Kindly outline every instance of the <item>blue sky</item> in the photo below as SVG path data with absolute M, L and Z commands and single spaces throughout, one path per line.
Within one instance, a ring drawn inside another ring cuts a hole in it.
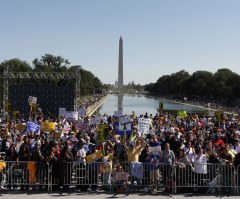
M 70 61 L 72 65 L 81 65 L 86 70 L 90 71 L 104 83 L 114 84 L 117 79 L 118 65 L 118 43 L 121 35 L 123 38 L 124 58 L 124 85 L 132 81 L 142 84 L 155 83 L 159 77 L 177 72 L 181 70 L 186 70 L 191 74 L 202 69 L 214 73 L 221 68 L 228 68 L 234 72 L 240 74 L 240 13 L 240 0 L 111 0 L 14 0 L 0 0 L 0 62 L 14 58 L 18 58 L 31 64 L 34 58 L 40 58 L 47 53 L 59 55 Z

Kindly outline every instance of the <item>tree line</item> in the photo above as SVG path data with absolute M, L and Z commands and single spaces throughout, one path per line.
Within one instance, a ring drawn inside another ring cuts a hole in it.
M 81 78 L 80 89 L 80 95 L 83 96 L 90 95 L 98 93 L 101 93 L 103 89 L 107 90 L 110 86 L 102 83 L 98 77 L 94 76 L 92 72 L 83 69 L 81 65 L 72 66 L 69 60 L 64 58 L 60 56 L 56 56 L 49 54 L 44 54 L 40 59 L 36 58 L 32 61 L 32 66 L 27 62 L 16 58 L 4 61 L 0 65 L 0 73 L 3 73 L 7 66 L 10 73 L 11 72 L 70 72 L 75 72 L 79 68 Z M 74 80 L 70 80 L 62 79 L 64 80 L 48 79 L 9 79 L 9 85 L 35 85 L 39 86 L 44 85 L 53 85 L 57 86 L 74 85 Z M 3 90 L 3 79 L 0 79 L 0 99 L 2 102 Z
M 237 101 L 239 101 L 240 97 L 240 75 L 237 74 L 226 68 L 222 68 L 213 73 L 206 71 L 197 71 L 190 75 L 187 71 L 183 70 L 179 71 L 179 72 L 168 75 L 161 76 L 156 83 L 152 83 L 145 85 L 145 91 L 149 92 L 150 94 L 159 96 L 164 95 L 170 95 L 176 98 L 181 98 L 186 97 L 189 99 L 200 98 L 198 99 L 220 100 L 224 100 L 229 103 Z

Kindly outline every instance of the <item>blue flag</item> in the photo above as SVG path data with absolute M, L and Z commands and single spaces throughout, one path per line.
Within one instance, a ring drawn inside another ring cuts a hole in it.
M 30 121 L 30 122 L 27 123 L 27 130 L 30 132 L 38 133 L 39 129 L 40 129 L 40 125 L 38 123 Z
M 123 130 L 119 130 L 119 122 L 115 122 L 114 125 L 116 134 L 120 135 L 124 135 L 124 131 Z M 131 135 L 132 131 L 130 130 L 126 130 L 126 135 Z

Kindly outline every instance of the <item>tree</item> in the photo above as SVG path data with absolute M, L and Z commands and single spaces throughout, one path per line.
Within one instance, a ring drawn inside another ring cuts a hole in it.
M 212 97 L 214 88 L 213 87 L 213 75 L 211 72 L 205 71 L 196 71 L 196 72 L 192 74 L 192 75 L 189 79 L 187 83 L 188 87 L 188 95 L 197 96 L 199 96 Z
M 214 74 L 213 78 L 214 82 L 214 87 L 215 93 L 218 98 L 232 98 L 234 95 L 234 93 L 232 85 L 232 79 L 235 79 L 236 75 L 235 73 L 234 73 L 230 70 L 226 68 L 222 68 L 224 69 L 220 69 Z
M 23 61 L 17 58 L 12 59 L 8 60 L 7 60 L 1 63 L 0 66 L 0 72 L 3 73 L 6 68 L 7 66 L 9 71 L 10 72 L 31 72 L 32 70 L 31 66 L 25 61 Z M 30 81 L 23 79 L 10 79 L 9 81 L 9 85 L 20 84 L 25 84 Z M 4 101 L 3 100 L 2 98 L 3 94 L 3 79 L 0 79 L 0 102 Z
M 60 56 L 56 56 L 49 54 L 44 54 L 46 55 L 42 56 L 40 60 L 38 59 L 37 58 L 33 60 L 34 69 L 35 71 L 50 72 L 65 72 L 70 64 L 71 63 L 67 60 L 69 59 L 65 59 Z

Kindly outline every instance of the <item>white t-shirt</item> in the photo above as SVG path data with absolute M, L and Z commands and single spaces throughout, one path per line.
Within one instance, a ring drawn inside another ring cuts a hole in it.
M 85 158 L 86 156 L 86 152 L 84 148 L 78 150 L 76 155 L 77 159 L 77 162 L 84 163 L 86 162 Z
M 188 158 L 190 162 L 194 162 L 194 159 L 195 153 L 192 147 L 188 148 L 189 147 L 184 147 L 183 150 L 184 150 L 186 155 Z
M 207 174 L 207 158 L 205 154 L 202 154 L 199 159 L 197 159 L 197 155 L 194 156 L 194 172 L 203 174 Z
M 233 145 L 232 148 L 233 150 L 237 152 L 235 153 L 239 153 L 240 151 L 240 145 L 234 147 Z

